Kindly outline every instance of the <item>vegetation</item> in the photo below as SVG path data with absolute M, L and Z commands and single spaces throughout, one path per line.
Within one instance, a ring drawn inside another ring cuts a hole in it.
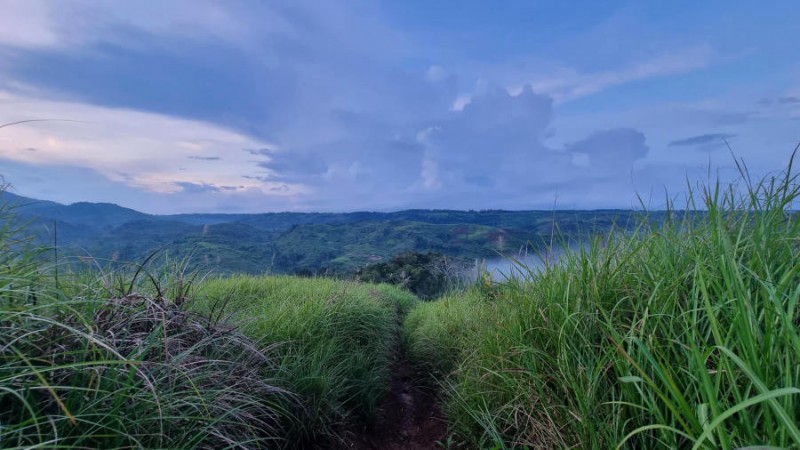
M 785 175 L 753 185 L 724 188 L 715 184 L 688 199 L 689 209 L 708 209 L 705 213 L 675 214 L 657 227 L 645 221 L 631 234 L 614 233 L 583 248 L 568 250 L 563 260 L 543 272 L 493 288 L 478 288 L 417 307 L 408 318 L 404 330 L 411 357 L 428 367 L 446 391 L 446 410 L 458 437 L 478 447 L 579 448 L 652 448 L 731 449 L 751 446 L 800 447 L 800 313 L 797 308 L 800 297 L 800 223 L 793 212 L 800 190 L 790 166 Z
M 471 281 L 470 276 L 474 270 L 474 262 L 463 258 L 454 258 L 438 253 L 423 253 L 407 252 L 399 255 L 386 262 L 369 265 L 357 272 L 357 277 L 362 281 L 374 283 L 387 283 L 403 287 L 422 299 L 432 299 Z
M 374 420 L 390 384 L 390 368 L 401 340 L 412 363 L 443 389 L 443 401 L 455 439 L 477 448 L 638 448 L 735 449 L 751 446 L 800 447 L 800 315 L 800 224 L 795 213 L 800 187 L 790 165 L 785 174 L 742 186 L 713 185 L 689 195 L 685 210 L 670 210 L 630 223 L 633 214 L 621 215 L 624 224 L 578 248 L 565 245 L 563 257 L 498 285 L 485 276 L 464 290 L 445 289 L 447 276 L 460 260 L 434 253 L 408 253 L 368 266 L 360 272 L 362 282 L 280 276 L 233 276 L 196 281 L 182 268 L 166 262 L 161 272 L 114 263 L 96 272 L 75 272 L 73 266 L 54 265 L 51 251 L 26 238 L 29 229 L 16 227 L 6 206 L 0 207 L 0 447 L 115 448 L 255 448 L 333 446 L 343 443 L 346 432 Z M 424 242 L 478 242 L 498 231 L 489 225 L 404 222 L 377 224 L 355 220 L 347 225 L 311 223 L 279 232 L 291 243 L 300 236 L 346 244 L 362 233 L 367 242 L 380 234 L 397 251 L 395 237 L 424 230 Z M 196 236 L 195 249 L 215 243 L 217 253 L 238 241 L 256 241 L 269 231 L 253 229 L 251 216 L 237 216 L 236 221 L 211 224 L 193 236 L 196 223 L 157 219 L 178 240 Z M 149 246 L 160 242 L 160 232 L 135 231 L 139 222 L 103 220 L 106 228 Z M 439 300 L 424 302 L 397 287 L 363 281 L 395 283 L 429 298 L 447 291 Z M 448 212 L 414 212 L 413 216 L 445 221 Z M 540 235 L 542 222 L 527 231 Z M 335 256 L 336 246 L 319 250 Z M 129 210 L 120 213 L 147 222 Z
M 290 277 L 262 277 L 237 276 L 207 282 L 203 288 L 203 295 L 194 307 L 214 317 L 225 317 L 246 335 L 260 342 L 276 343 L 273 354 L 277 369 L 273 380 L 293 393 L 299 401 L 287 403 L 288 413 L 281 422 L 281 428 L 288 441 L 302 447 L 325 440 L 335 442 L 346 425 L 368 422 L 374 418 L 384 394 L 389 387 L 389 367 L 392 360 L 402 318 L 418 302 L 413 295 L 390 286 L 368 285 L 324 279 L 306 279 Z
M 634 213 L 627 211 L 478 211 L 411 210 L 389 213 L 321 213 L 209 214 L 158 216 L 145 214 L 110 204 L 79 203 L 66 205 L 20 197 L 7 193 L 0 196 L 20 206 L 17 210 L 41 245 L 52 245 L 56 239 L 64 255 L 82 258 L 70 261 L 87 261 L 88 254 L 101 261 L 116 261 L 119 265 L 143 260 L 157 248 L 177 259 L 189 258 L 192 269 L 222 273 L 329 275 L 348 278 L 367 265 L 386 261 L 405 252 L 441 253 L 453 258 L 497 258 L 500 254 L 514 255 L 538 248 L 556 232 L 572 237 L 585 233 L 607 231 L 614 222 L 625 224 L 633 223 Z
M 7 211 L 3 211 L 4 225 L 0 232 L 1 261 L 0 268 L 0 445 L 4 448 L 223 448 L 239 446 L 270 446 L 284 438 L 277 426 L 281 408 L 290 399 L 284 391 L 270 383 L 273 367 L 271 354 L 237 332 L 189 312 L 182 305 L 189 285 L 183 278 L 167 285 L 155 280 L 153 295 L 136 294 L 135 275 L 127 279 L 120 273 L 53 279 L 51 270 L 41 266 L 8 218 Z
M 372 419 L 389 384 L 388 373 L 403 316 L 416 304 L 416 297 L 395 287 L 318 279 L 236 277 L 198 282 L 183 271 L 184 264 L 165 264 L 166 270 L 156 273 L 146 268 L 73 273 L 42 264 L 43 259 L 3 206 L 0 233 L 0 427 L 0 448 L 288 448 L 335 443 L 349 424 L 363 424 Z

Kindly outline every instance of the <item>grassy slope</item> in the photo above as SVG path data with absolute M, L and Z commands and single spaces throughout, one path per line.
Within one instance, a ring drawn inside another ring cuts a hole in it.
M 407 319 L 405 331 L 412 358 L 437 370 L 448 395 L 447 411 L 460 437 L 480 447 L 583 448 L 682 448 L 730 449 L 753 445 L 770 445 L 782 448 L 800 446 L 800 339 L 798 302 L 800 298 L 800 223 L 786 210 L 796 204 L 799 191 L 795 177 L 768 181 L 750 189 L 750 196 L 741 197 L 715 188 L 702 193 L 709 212 L 661 226 L 651 233 L 644 224 L 637 234 L 596 242 L 590 248 L 569 253 L 564 265 L 555 267 L 540 276 L 420 305 Z
M 289 440 L 300 444 L 327 438 L 334 438 L 341 427 L 354 421 L 363 422 L 374 417 L 381 399 L 389 384 L 389 367 L 398 333 L 398 321 L 418 302 L 414 296 L 393 287 L 369 285 L 323 279 L 305 279 L 290 277 L 238 277 L 209 281 L 201 289 L 201 301 L 195 306 L 204 312 L 226 318 L 238 325 L 244 334 L 262 343 L 277 343 L 275 353 L 279 367 L 274 382 L 295 394 L 301 403 L 291 407 L 291 415 L 285 418 L 283 426 Z

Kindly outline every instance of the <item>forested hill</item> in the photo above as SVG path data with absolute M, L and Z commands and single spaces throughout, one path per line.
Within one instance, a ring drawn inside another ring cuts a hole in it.
M 426 252 L 431 251 L 459 257 L 476 258 L 493 258 L 503 254 L 515 255 L 522 249 L 531 249 L 550 241 L 554 233 L 564 237 L 576 238 L 608 230 L 616 223 L 626 226 L 636 212 L 621 210 L 565 211 L 500 211 L 409 210 L 394 212 L 309 213 L 282 212 L 257 214 L 203 214 L 151 215 L 108 203 L 76 203 L 69 205 L 26 198 L 7 193 L 0 195 L 0 201 L 13 205 L 16 214 L 41 243 L 52 245 L 57 227 L 58 244 L 66 255 L 91 256 L 100 260 L 117 261 L 141 261 L 157 248 L 174 259 L 190 256 L 193 266 L 226 273 L 236 272 L 257 273 L 323 273 L 348 274 L 368 264 L 385 260 L 407 251 Z

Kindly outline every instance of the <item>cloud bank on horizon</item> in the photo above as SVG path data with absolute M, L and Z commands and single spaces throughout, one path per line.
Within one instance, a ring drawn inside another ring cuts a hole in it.
M 714 1 L 691 5 L 600 2 L 448 2 L 224 1 L 175 0 L 168 2 L 6 0 L 0 20 L 0 123 L 56 118 L 0 128 L 0 173 L 22 195 L 65 202 L 106 200 L 149 212 L 257 212 L 283 210 L 386 210 L 408 208 L 498 209 L 638 207 L 640 197 L 653 207 L 664 206 L 664 191 L 677 195 L 690 183 L 716 173 L 731 177 L 733 161 L 728 144 L 756 175 L 783 169 L 800 136 L 800 44 L 796 30 L 800 4 L 787 0 L 765 5 Z

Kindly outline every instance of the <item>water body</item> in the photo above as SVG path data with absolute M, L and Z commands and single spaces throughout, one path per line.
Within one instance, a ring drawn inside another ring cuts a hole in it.
M 533 277 L 545 270 L 546 267 L 561 264 L 565 254 L 565 248 L 558 244 L 535 253 L 529 253 L 483 260 L 477 260 L 475 269 L 476 275 L 482 272 L 484 268 L 491 276 L 494 281 L 499 282 L 505 281 L 512 278 L 520 278 Z M 576 251 L 586 244 L 578 243 L 569 246 L 571 250 Z

